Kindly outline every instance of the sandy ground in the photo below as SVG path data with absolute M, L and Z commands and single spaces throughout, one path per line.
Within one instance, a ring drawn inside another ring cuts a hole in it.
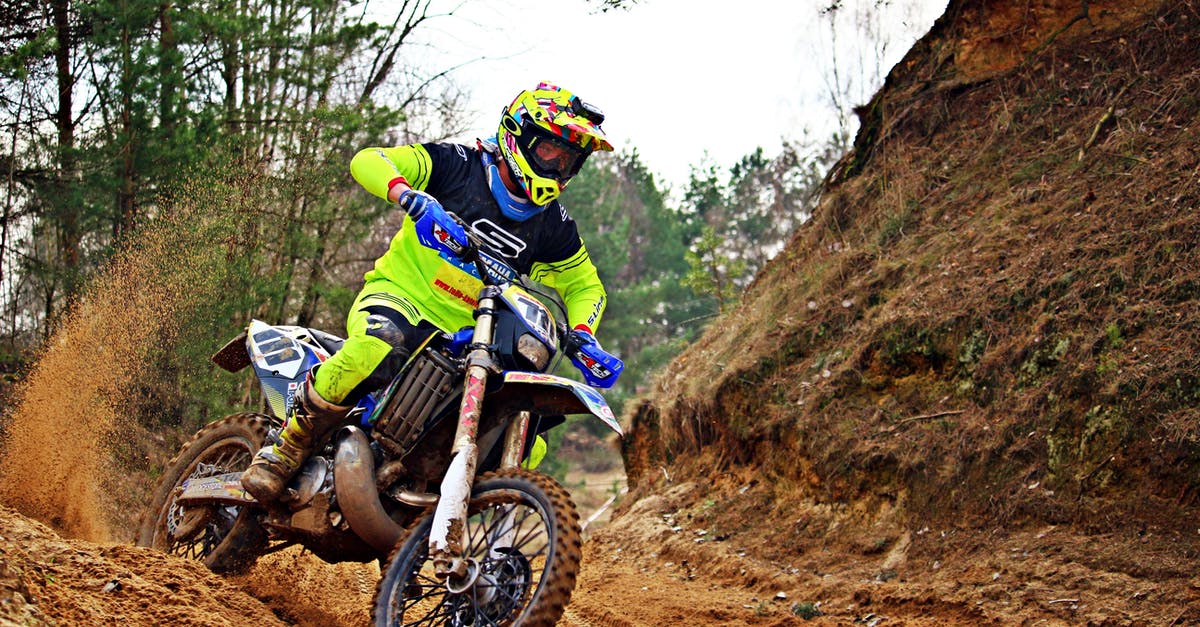
M 623 515 L 594 529 L 585 546 L 584 564 L 574 596 L 560 624 L 569 626 L 858 624 L 865 625 L 1200 625 L 1200 576 L 1193 575 L 1195 560 L 1180 553 L 1172 539 L 1144 536 L 1131 544 L 1128 538 L 1083 536 L 1055 526 L 1009 533 L 971 533 L 961 530 L 924 530 L 877 555 L 819 552 L 784 563 L 754 557 L 761 548 L 740 538 L 709 538 L 704 529 L 690 526 L 678 513 L 696 485 L 684 484 L 634 503 Z M 46 526 L 0 506 L 0 625 L 347 625 L 366 624 L 379 570 L 375 564 L 326 564 L 295 549 L 266 557 L 247 575 L 225 579 L 209 573 L 199 565 L 126 544 L 105 544 L 63 538 Z

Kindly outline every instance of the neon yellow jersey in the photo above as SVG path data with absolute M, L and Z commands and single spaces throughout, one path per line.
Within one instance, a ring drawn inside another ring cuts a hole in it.
M 540 213 L 520 223 L 504 216 L 490 190 L 479 149 L 455 144 L 436 143 L 362 149 L 351 161 L 351 174 L 367 191 L 386 200 L 389 186 L 401 176 L 415 189 L 426 191 L 480 234 L 488 246 L 521 273 L 556 290 L 565 302 L 570 328 L 582 324 L 595 332 L 606 306 L 606 293 L 582 241 L 575 223 L 556 200 Z M 386 252 L 363 278 L 368 282 L 384 280 L 393 284 L 422 310 L 403 314 L 414 324 L 423 317 L 448 333 L 473 324 L 473 312 L 481 283 L 472 268 L 419 244 L 412 219 L 406 217 Z

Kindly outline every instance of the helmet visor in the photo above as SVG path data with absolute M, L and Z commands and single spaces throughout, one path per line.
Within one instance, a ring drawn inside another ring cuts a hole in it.
M 528 133 L 529 138 L 523 151 L 528 162 L 535 173 L 542 177 L 551 178 L 564 182 L 576 175 L 592 151 L 547 133 Z

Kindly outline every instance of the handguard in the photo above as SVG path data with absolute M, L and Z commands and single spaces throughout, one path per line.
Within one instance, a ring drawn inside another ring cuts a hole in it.
M 442 206 L 437 200 L 427 193 L 416 190 L 409 189 L 401 192 L 398 203 L 408 214 L 413 219 L 418 239 L 423 246 L 461 258 L 466 257 L 472 249 L 472 245 L 463 226 L 456 221 Z
M 592 334 L 574 329 L 569 334 L 566 341 L 567 347 L 566 353 L 571 362 L 580 370 L 588 384 L 600 388 L 610 388 L 615 384 L 624 368 L 623 360 L 603 350 Z

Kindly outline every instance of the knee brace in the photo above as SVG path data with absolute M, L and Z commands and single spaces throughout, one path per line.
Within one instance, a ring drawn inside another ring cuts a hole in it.
M 406 347 L 407 338 L 404 332 L 389 316 L 379 313 L 371 313 L 366 319 L 366 334 L 380 339 L 397 349 L 408 351 Z
M 406 345 L 407 337 L 404 331 L 388 316 L 374 313 L 367 317 L 366 335 L 381 340 L 392 348 L 359 385 L 354 388 L 348 396 L 358 398 L 374 389 L 384 386 L 399 372 L 412 353 Z

